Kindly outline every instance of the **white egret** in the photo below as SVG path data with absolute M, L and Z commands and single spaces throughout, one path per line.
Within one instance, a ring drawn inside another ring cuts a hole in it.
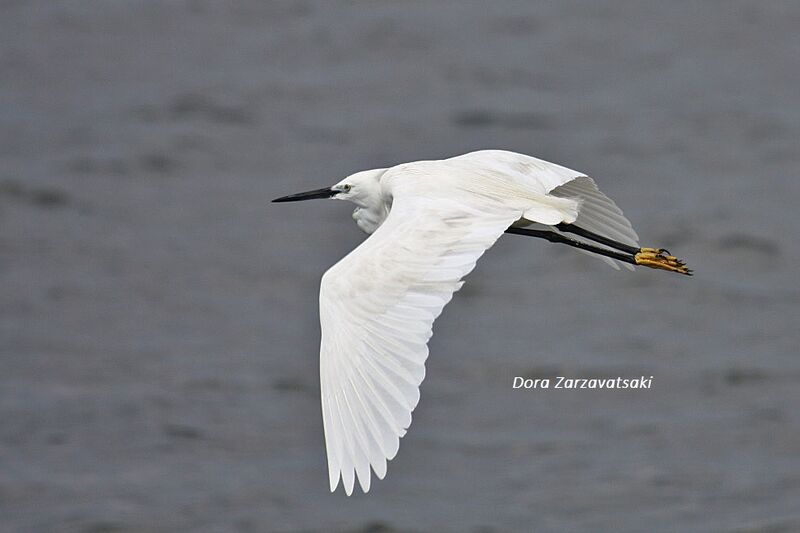
M 531 236 L 569 245 L 600 256 L 614 267 L 638 265 L 691 275 L 685 264 L 663 249 L 640 248 L 636 232 L 617 206 L 586 175 L 546 161 L 508 151 L 486 150 L 438 161 L 422 161 L 355 173 L 331 187 L 274 199 L 274 203 L 320 198 L 347 200 L 357 205 L 352 215 L 359 227 L 371 236 L 323 274 L 320 291 L 321 348 L 320 353 L 321 399 L 331 492 L 335 491 L 341 477 L 347 495 L 352 493 L 356 476 L 364 493 L 370 489 L 370 467 L 381 480 L 411 421 L 411 414 L 417 404 L 434 321 L 480 257 L 504 232 Z

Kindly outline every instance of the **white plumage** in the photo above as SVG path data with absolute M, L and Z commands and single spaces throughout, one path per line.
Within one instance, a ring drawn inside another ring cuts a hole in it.
M 423 379 L 433 323 L 462 284 L 462 278 L 472 270 L 480 256 L 511 226 L 522 227 L 538 225 L 551 228 L 560 223 L 573 223 L 626 244 L 638 246 L 638 236 L 617 206 L 597 189 L 593 181 L 581 173 L 522 154 L 495 150 L 476 152 L 441 161 L 421 161 L 352 175 L 331 188 L 329 196 L 355 202 L 354 218 L 371 236 L 323 275 L 320 292 L 321 349 L 320 358 L 321 397 L 330 485 L 333 492 L 341 479 L 348 496 L 352 493 L 356 477 L 364 493 L 370 489 L 370 469 L 382 480 L 411 421 L 411 414 L 419 400 L 419 387 Z M 314 191 L 310 197 L 324 197 L 324 191 Z

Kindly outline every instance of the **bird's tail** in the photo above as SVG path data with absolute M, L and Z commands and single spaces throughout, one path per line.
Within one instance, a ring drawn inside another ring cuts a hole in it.
M 551 226 L 562 223 L 573 223 L 577 218 L 582 202 L 580 198 L 560 198 L 548 195 L 544 195 L 536 200 L 524 213 L 524 218 L 530 221 Z

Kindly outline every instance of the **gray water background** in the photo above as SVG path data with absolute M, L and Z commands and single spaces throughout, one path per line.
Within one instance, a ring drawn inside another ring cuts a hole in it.
M 800 361 L 798 357 L 798 202 L 800 198 L 800 4 L 793 2 L 415 2 L 7 1 L 0 5 L 0 530 L 9 532 L 226 531 L 800 531 Z M 645 244 L 668 247 L 697 270 L 692 280 L 653 270 L 617 273 L 599 261 L 544 242 L 506 235 L 482 260 L 436 324 L 421 402 L 387 476 L 365 496 L 328 493 L 318 390 L 317 283 L 325 270 L 363 239 L 342 202 L 269 205 L 273 197 L 334 183 L 354 171 L 421 159 L 438 159 L 481 148 L 502 148 L 524 152 L 586 172 L 625 210 Z M 517 391 L 510 386 L 514 376 L 655 376 L 647 391 Z

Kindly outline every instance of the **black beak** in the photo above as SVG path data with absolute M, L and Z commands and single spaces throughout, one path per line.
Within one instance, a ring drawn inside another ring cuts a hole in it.
M 320 189 L 294 194 L 282 197 L 272 200 L 273 203 L 288 202 L 316 199 L 329 198 L 338 193 L 338 190 L 334 190 L 329 187 Z

